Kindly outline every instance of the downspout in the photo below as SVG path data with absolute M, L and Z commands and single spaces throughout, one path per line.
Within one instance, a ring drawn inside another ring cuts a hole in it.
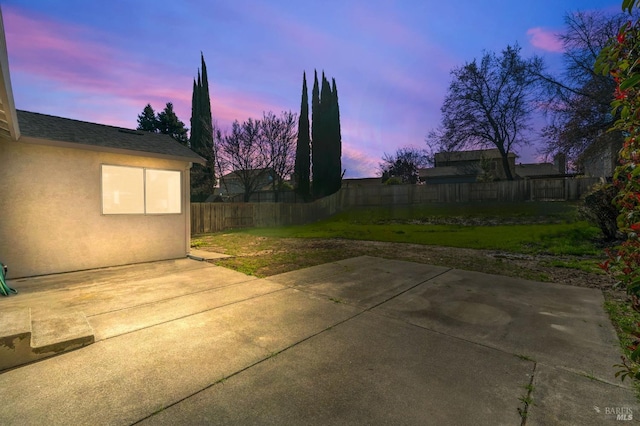
M 191 219 L 190 204 L 190 171 L 193 164 L 192 162 L 189 162 L 184 172 L 183 187 L 183 194 L 184 192 L 183 201 L 184 205 L 183 210 L 185 214 L 185 256 L 188 256 L 190 252 L 191 230 L 190 223 Z

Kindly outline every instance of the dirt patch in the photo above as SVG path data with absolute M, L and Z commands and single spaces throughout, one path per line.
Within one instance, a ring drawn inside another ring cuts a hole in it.
M 569 264 L 584 261 L 583 257 L 514 254 L 488 250 L 481 250 L 413 244 L 339 239 L 310 239 L 254 237 L 257 241 L 244 241 L 240 248 L 234 246 L 234 252 L 230 253 L 224 243 L 217 244 L 215 239 L 207 240 L 207 246 L 202 249 L 230 254 L 235 258 L 216 260 L 214 263 L 263 277 L 312 266 L 323 263 L 364 255 L 429 264 L 540 281 L 551 282 L 582 287 L 609 289 L 614 283 L 612 278 L 602 273 L 589 272 L 569 267 L 552 266 L 551 263 Z M 585 259 L 595 264 L 598 259 Z

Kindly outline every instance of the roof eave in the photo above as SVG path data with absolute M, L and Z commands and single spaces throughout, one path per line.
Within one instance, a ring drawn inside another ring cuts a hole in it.
M 117 154 L 129 155 L 163 159 L 181 161 L 206 165 L 206 160 L 198 155 L 194 154 L 194 156 L 185 156 L 173 155 L 144 151 L 100 146 L 96 145 L 90 145 L 42 138 L 28 137 L 23 135 L 19 141 L 29 144 L 85 150 L 97 152 L 105 152 Z

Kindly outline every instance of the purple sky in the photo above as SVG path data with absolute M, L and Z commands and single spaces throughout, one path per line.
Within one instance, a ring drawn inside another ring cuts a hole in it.
M 171 101 L 180 119 L 189 126 L 192 83 L 199 67 L 201 50 L 207 63 L 214 120 L 225 130 L 235 119 L 260 118 L 264 111 L 299 111 L 303 70 L 312 78 L 314 69 L 336 79 L 340 98 L 343 158 L 346 177 L 376 176 L 383 152 L 392 153 L 399 147 L 410 145 L 423 148 L 426 134 L 440 123 L 440 108 L 449 85 L 451 69 L 481 56 L 484 50 L 500 52 L 507 44 L 519 43 L 524 56 L 541 55 L 551 67 L 559 65 L 562 52 L 555 34 L 562 31 L 565 13 L 578 10 L 620 11 L 621 0 L 455 1 L 416 0 L 270 1 L 227 0 L 132 1 L 42 0 L 2 0 L 2 6 L 16 108 L 135 129 L 137 116 L 148 102 L 158 111 Z M 535 162 L 537 149 L 535 145 L 518 150 L 519 162 Z

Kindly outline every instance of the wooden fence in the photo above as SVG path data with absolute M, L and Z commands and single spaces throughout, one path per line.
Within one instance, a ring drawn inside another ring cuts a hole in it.
M 450 202 L 488 202 L 577 200 L 589 191 L 592 186 L 600 180 L 596 178 L 556 178 L 478 183 L 462 183 L 419 185 L 373 185 L 344 188 L 331 196 L 309 203 L 191 203 L 191 231 L 193 235 L 221 231 L 234 228 L 282 226 L 315 222 L 351 207 L 385 205 L 405 205 Z
M 331 216 L 344 208 L 342 200 L 343 194 L 340 190 L 337 194 L 309 203 L 191 203 L 191 235 L 205 233 L 216 232 L 228 229 L 251 227 L 267 227 L 309 223 Z

